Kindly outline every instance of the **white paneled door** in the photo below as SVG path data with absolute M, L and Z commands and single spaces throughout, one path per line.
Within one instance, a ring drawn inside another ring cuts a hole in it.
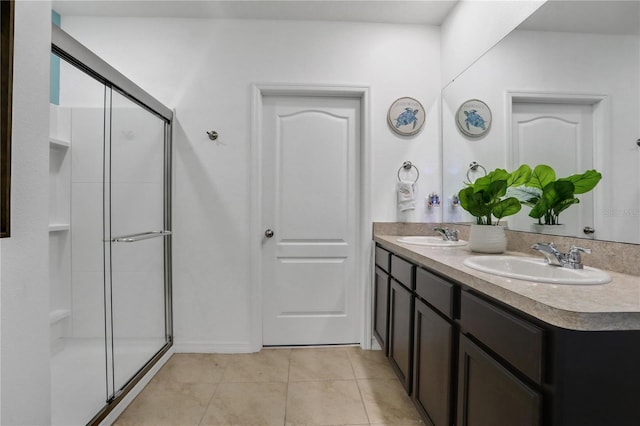
M 263 345 L 304 345 L 358 343 L 361 325 L 360 298 L 356 275 L 356 241 L 357 234 L 360 119 L 360 99 L 328 96 L 264 96 L 262 115 L 262 209 L 264 234 L 262 241 L 263 307 Z
M 521 164 L 528 164 L 533 167 L 538 164 L 546 164 L 554 168 L 557 178 L 565 177 L 594 168 L 593 160 L 594 144 L 594 104 L 558 102 L 518 102 L 512 104 L 512 129 L 513 151 L 511 169 L 515 169 Z M 559 218 L 564 228 L 555 232 L 559 234 L 579 236 L 586 238 L 593 238 L 594 234 L 583 234 L 584 227 L 594 228 L 594 212 L 593 193 L 577 195 L 581 204 L 575 205 L 561 213 Z M 528 216 L 530 209 L 526 206 L 521 214 L 508 218 L 509 223 L 516 224 L 515 229 L 527 229 L 527 225 L 538 221 Z

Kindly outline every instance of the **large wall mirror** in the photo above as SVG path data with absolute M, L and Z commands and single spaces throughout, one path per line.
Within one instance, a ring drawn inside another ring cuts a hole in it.
M 602 173 L 603 178 L 593 191 L 578 196 L 581 201 L 560 215 L 561 227 L 554 228 L 550 233 L 621 242 L 640 243 L 640 66 L 640 42 L 639 31 L 640 1 L 549 1 L 453 81 L 443 89 L 443 192 L 445 201 L 462 189 L 465 181 L 476 179 L 494 168 L 513 170 L 523 163 L 531 165 L 546 164 L 553 166 L 559 178 L 594 168 Z M 488 105 L 492 114 L 491 128 L 479 136 L 469 136 L 456 125 L 456 114 L 460 106 L 469 99 L 479 99 Z M 528 216 L 530 208 L 525 206 L 518 214 L 507 218 L 510 229 L 536 232 L 533 224 L 538 221 Z M 463 209 L 448 202 L 443 209 L 444 220 L 450 222 L 468 222 L 473 220 Z M 473 161 L 481 166 L 469 168 Z

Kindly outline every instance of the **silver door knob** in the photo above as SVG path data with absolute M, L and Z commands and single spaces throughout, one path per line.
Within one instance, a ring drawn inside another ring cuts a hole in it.
M 268 238 L 272 238 L 274 235 L 274 231 L 271 229 L 266 229 L 264 235 Z
M 588 226 L 583 228 L 583 233 L 587 234 L 591 234 L 595 233 L 595 229 L 591 227 Z

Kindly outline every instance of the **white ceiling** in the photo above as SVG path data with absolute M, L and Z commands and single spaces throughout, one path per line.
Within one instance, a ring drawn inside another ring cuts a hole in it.
M 626 0 L 618 1 L 608 0 L 604 1 L 582 0 L 551 0 L 545 4 L 529 18 L 519 26 L 519 29 L 529 30 L 609 34 L 638 34 L 640 18 L 640 2 L 636 0 Z
M 237 0 L 233 1 L 205 0 L 53 0 L 53 8 L 63 16 L 71 16 L 157 17 L 244 19 L 318 20 L 412 24 L 440 25 L 459 0 L 278 0 Z

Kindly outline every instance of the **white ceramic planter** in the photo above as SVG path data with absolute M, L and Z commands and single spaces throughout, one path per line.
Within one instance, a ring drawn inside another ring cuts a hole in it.
M 567 235 L 567 230 L 565 224 L 553 225 L 547 225 L 535 223 L 532 226 L 532 231 L 537 233 L 549 235 L 557 235 L 562 236 Z
M 473 224 L 470 229 L 469 240 L 469 247 L 471 251 L 475 252 L 495 254 L 496 253 L 502 253 L 506 250 L 507 242 L 504 226 L 477 225 Z

